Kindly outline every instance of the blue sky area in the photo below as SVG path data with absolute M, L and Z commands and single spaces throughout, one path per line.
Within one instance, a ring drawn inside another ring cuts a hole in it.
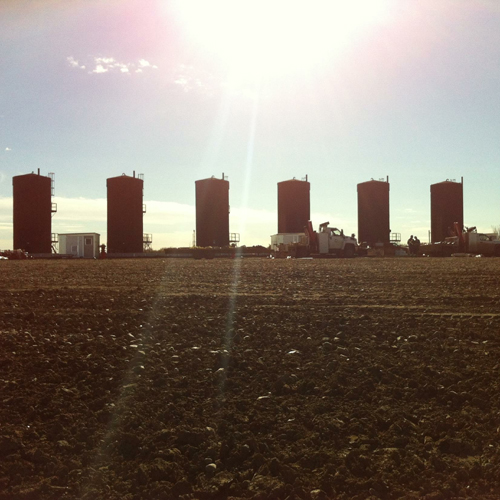
M 391 231 L 401 233 L 404 241 L 413 233 L 426 242 L 430 225 L 430 184 L 464 177 L 464 223 L 486 232 L 500 224 L 500 2 L 485 0 L 361 0 L 350 2 L 321 1 L 135 0 L 108 1 L 80 0 L 5 0 L 0 3 L 0 248 L 12 248 L 12 177 L 40 169 L 43 175 L 54 172 L 58 212 L 53 218 L 52 232 L 98 232 L 106 243 L 106 178 L 134 172 L 145 175 L 144 201 L 148 207 L 144 219 L 144 232 L 153 234 L 153 248 L 190 245 L 195 224 L 195 180 L 226 174 L 230 183 L 230 231 L 241 233 L 241 244 L 268 244 L 277 227 L 277 182 L 307 175 L 311 184 L 311 210 L 314 227 L 327 220 L 349 233 L 357 231 L 357 183 L 390 176 Z

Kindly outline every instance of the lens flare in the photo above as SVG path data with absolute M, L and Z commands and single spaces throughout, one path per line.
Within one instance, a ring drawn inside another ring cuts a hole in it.
M 301 0 L 255 0 L 251 1 L 225 0 L 179 0 L 175 5 L 181 25 L 192 42 L 204 49 L 209 56 L 217 58 L 233 75 L 247 75 L 251 77 L 258 73 L 276 77 L 292 72 L 303 70 L 326 61 L 337 54 L 356 37 L 371 26 L 387 21 L 390 12 L 388 0 L 319 0 L 308 2 Z

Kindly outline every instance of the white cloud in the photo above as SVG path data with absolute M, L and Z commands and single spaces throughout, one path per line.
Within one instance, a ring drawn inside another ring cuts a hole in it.
M 149 67 L 154 69 L 158 69 L 158 66 L 156 65 L 151 64 L 150 62 L 144 59 L 140 59 L 139 62 L 139 66 L 145 68 L 145 67 Z
M 94 60 L 97 64 L 113 65 L 115 63 L 115 59 L 110 57 L 95 57 Z
M 114 72 L 118 72 L 129 75 L 133 72 L 138 73 L 142 73 L 144 69 L 150 70 L 153 69 L 158 69 L 158 66 L 151 63 L 145 59 L 141 58 L 136 62 L 125 62 L 119 61 L 113 57 L 97 56 L 90 56 L 88 62 L 85 64 L 80 64 L 80 62 L 72 56 L 68 56 L 66 59 L 71 68 L 80 69 L 93 68 L 88 71 L 89 74 L 101 74 Z
M 233 77 L 223 80 L 218 79 L 211 73 L 193 65 L 179 64 L 175 70 L 173 80 L 174 84 L 180 87 L 186 92 L 194 92 L 204 95 L 211 96 L 220 91 L 221 91 L 233 97 L 241 98 L 247 100 L 269 100 L 270 96 L 268 91 L 263 91 L 257 81 L 246 78 L 237 78 Z
M 0 197 L 0 222 L 8 220 L 8 221 L 12 221 L 13 198 L 11 197 Z
M 70 66 L 74 68 L 85 69 L 85 65 L 80 65 L 78 61 L 72 56 L 70 56 L 66 58 Z
M 68 56 L 70 57 L 67 57 L 67 61 L 69 62 L 70 66 L 75 67 L 79 67 L 79 64 L 77 60 L 75 60 L 72 56 Z
M 12 227 L 13 207 L 13 201 L 12 197 L 0 197 L 0 250 L 8 249 L 12 248 L 13 242 L 13 231 Z
M 98 64 L 92 72 L 93 73 L 105 73 L 109 70 L 108 69 L 103 67 L 101 64 Z
M 215 78 L 209 73 L 201 70 L 191 65 L 180 64 L 177 68 L 175 72 L 173 83 L 181 87 L 186 92 L 190 92 L 194 91 L 202 94 L 211 96 L 220 86 L 216 82 Z
M 11 151 L 11 148 L 7 147 L 6 146 L 5 151 Z
M 186 224 L 190 227 L 195 216 L 194 206 L 174 202 L 152 201 L 145 202 L 147 211 L 144 217 L 148 224 L 161 226 L 160 225 L 174 226 L 178 224 Z
M 70 198 L 55 196 L 52 201 L 58 204 L 58 212 L 54 216 L 53 223 L 56 217 L 60 221 L 105 221 L 106 219 L 107 202 L 105 198 L 97 199 L 90 199 L 81 197 L 75 198 Z

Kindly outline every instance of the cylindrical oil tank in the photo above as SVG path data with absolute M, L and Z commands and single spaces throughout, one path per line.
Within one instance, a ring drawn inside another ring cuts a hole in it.
M 461 182 L 447 180 L 443 182 L 434 184 L 430 186 L 431 200 L 431 242 L 433 243 L 442 241 L 453 234 L 451 231 L 456 221 L 462 229 L 463 225 L 463 178 Z
M 310 182 L 301 180 L 293 179 L 278 183 L 278 233 L 302 233 L 307 224 L 310 219 Z
M 390 185 L 388 181 L 372 180 L 357 184 L 358 202 L 358 242 L 365 242 L 372 247 L 377 243 L 388 243 L 390 240 L 390 221 L 389 198 Z
M 214 177 L 206 179 L 195 181 L 196 211 L 196 245 L 199 247 L 225 247 L 229 246 L 229 182 L 225 180 L 223 175 L 222 180 Z
M 142 178 L 136 178 L 134 173 L 134 177 L 124 175 L 107 179 L 107 249 L 108 253 L 143 253 L 143 188 L 144 182 Z
M 52 214 L 51 191 L 52 178 L 32 173 L 13 177 L 13 239 L 14 249 L 21 249 L 32 254 L 45 253 L 51 253 L 51 218 Z

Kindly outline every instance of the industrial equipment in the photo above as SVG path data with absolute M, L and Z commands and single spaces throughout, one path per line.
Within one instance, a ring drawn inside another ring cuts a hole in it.
M 352 258 L 357 254 L 358 248 L 358 243 L 353 233 L 351 236 L 345 236 L 343 231 L 333 227 L 329 227 L 329 222 L 320 224 L 318 233 L 313 230 L 312 222 L 308 220 L 303 233 L 282 233 L 271 236 L 271 249 L 274 253 L 274 256 L 279 258 L 292 257 L 300 258 L 311 257 L 325 258 L 326 257 L 341 257 Z
M 20 249 L 15 249 L 17 250 L 10 250 L 0 251 L 0 257 L 4 258 L 11 260 L 24 260 L 29 258 L 29 257 L 28 253 Z
M 223 172 L 221 180 L 214 177 L 195 181 L 196 205 L 196 246 L 201 247 L 228 247 L 230 243 L 229 216 L 230 212 L 229 199 L 229 182 Z
M 385 244 L 389 243 L 391 230 L 390 225 L 389 196 L 389 177 L 388 179 L 372 180 L 357 185 L 358 201 L 358 237 L 360 245 L 364 244 L 369 247 L 374 248 L 377 243 Z
M 470 227 L 463 230 L 459 223 L 455 222 L 452 229 L 453 236 L 447 237 L 442 242 L 438 242 L 426 245 L 421 245 L 420 249 L 422 254 L 433 256 L 445 256 L 469 254 L 500 257 L 500 240 L 495 240 L 492 236 L 482 233 L 478 233 L 476 227 Z
M 301 233 L 310 218 L 310 185 L 307 175 L 304 180 L 293 179 L 278 183 L 278 234 L 282 234 Z
M 450 179 L 430 186 L 431 204 L 431 243 L 442 242 L 446 237 L 450 236 L 447 231 L 456 221 L 461 227 L 464 225 L 463 210 L 463 176 L 460 183 Z
M 13 176 L 13 249 L 19 249 L 34 254 L 51 254 L 52 250 L 51 229 L 51 222 L 52 214 L 58 209 L 51 201 L 54 185 L 54 174 L 42 176 L 39 168 L 37 173 Z
M 319 254 L 320 256 L 329 255 L 335 255 L 340 257 L 353 258 L 357 252 L 358 248 L 357 240 L 354 235 L 346 236 L 343 231 L 333 227 L 329 227 L 329 222 L 320 224 L 318 232 L 313 231 L 312 222 L 308 221 L 306 228 L 306 234 L 308 237 L 308 245 L 311 254 Z
M 145 208 L 143 202 L 144 178 L 143 174 L 136 175 L 134 170 L 132 177 L 123 174 L 119 176 L 107 179 L 106 183 L 107 189 L 107 238 L 108 252 L 112 254 L 143 254 L 143 216 Z

